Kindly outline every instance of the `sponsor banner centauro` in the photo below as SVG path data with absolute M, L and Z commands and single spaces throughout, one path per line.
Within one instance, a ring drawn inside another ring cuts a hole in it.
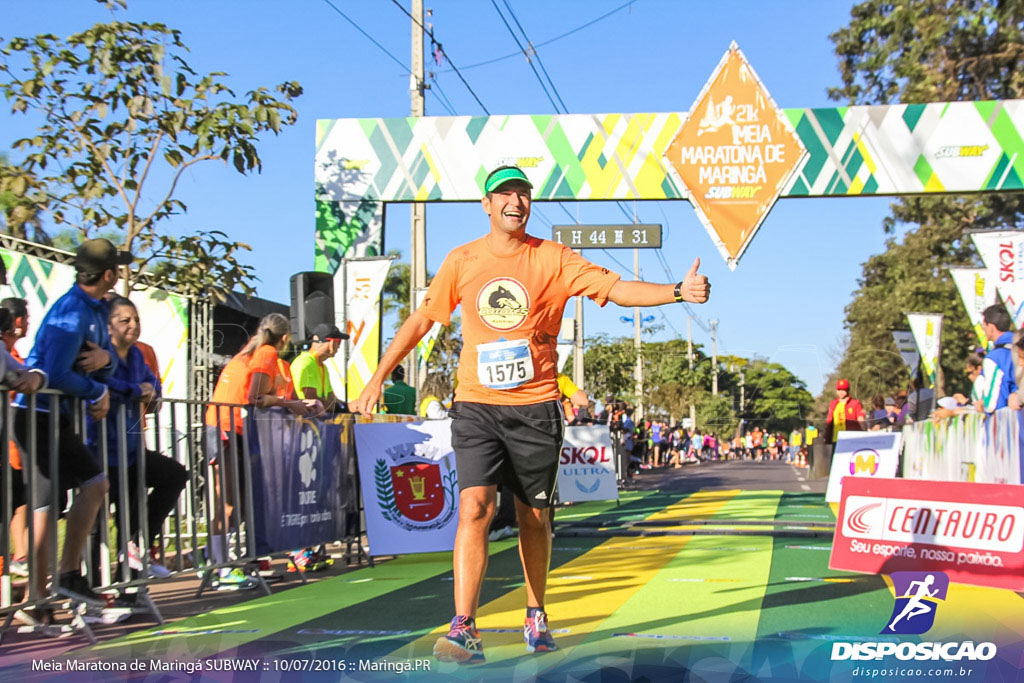
M 618 496 L 615 468 L 614 452 L 606 426 L 576 426 L 566 428 L 559 463 L 557 490 L 560 500 L 574 502 L 601 500 L 616 500 Z
M 941 349 L 941 332 L 943 316 L 939 314 L 923 313 L 907 313 L 906 315 L 917 346 L 920 352 L 922 370 L 930 388 L 934 388 Z
M 986 307 L 998 303 L 996 285 L 996 279 L 986 268 L 949 268 L 953 280 L 957 287 L 980 345 L 987 349 L 990 343 L 986 336 L 982 327 L 982 313 Z
M 376 556 L 453 550 L 458 517 L 458 493 L 457 476 L 451 442 L 451 419 L 397 423 L 356 424 L 354 428 L 357 454 L 370 554 Z
M 1007 230 L 971 232 L 971 237 L 988 271 L 995 281 L 997 290 L 1014 322 L 1014 327 L 1020 329 L 1024 322 L 1024 231 Z
M 857 432 L 843 431 L 838 434 L 837 441 L 833 455 L 829 479 L 826 491 L 826 501 L 830 503 L 840 503 L 843 480 L 849 477 L 894 478 L 897 470 L 902 436 L 900 432 Z
M 954 582 L 1020 591 L 1024 589 L 1024 508 L 1019 486 L 1009 485 L 851 477 L 844 480 L 840 508 L 829 565 L 831 569 L 877 574 L 890 574 L 896 571 L 942 571 Z

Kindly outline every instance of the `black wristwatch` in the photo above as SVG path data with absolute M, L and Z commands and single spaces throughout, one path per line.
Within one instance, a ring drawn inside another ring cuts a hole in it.
M 684 299 L 681 292 L 681 288 L 684 282 L 680 281 L 675 285 L 673 295 L 674 293 L 674 298 L 676 303 L 683 303 Z

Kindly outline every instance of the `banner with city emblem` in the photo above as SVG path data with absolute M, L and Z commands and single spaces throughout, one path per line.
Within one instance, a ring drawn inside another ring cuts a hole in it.
M 976 231 L 969 234 L 973 242 L 990 274 L 993 278 L 997 289 L 1014 323 L 1015 328 L 1020 329 L 1024 323 L 1024 231 L 1015 230 Z
M 841 499 L 843 479 L 849 477 L 892 478 L 896 476 L 902 436 L 900 432 L 859 432 L 843 431 L 838 434 L 837 442 L 833 454 L 830 474 L 825 497 L 827 503 L 839 503 Z
M 344 538 L 342 493 L 345 483 L 343 476 L 347 469 L 346 452 L 342 447 L 341 426 L 315 419 L 299 418 L 280 408 L 270 408 L 250 412 L 248 422 L 253 490 L 254 537 L 257 555 L 300 549 Z
M 616 478 L 614 450 L 611 443 L 607 426 L 576 426 L 566 428 L 560 456 L 557 484 L 558 498 L 563 501 L 574 502 L 619 499 Z
M 949 271 L 953 280 L 956 285 L 966 309 L 971 325 L 982 348 L 988 348 L 990 343 L 986 336 L 982 327 L 982 313 L 986 307 L 998 303 L 996 283 L 997 276 L 984 268 L 950 268 Z
M 422 422 L 359 424 L 354 427 L 358 464 L 370 554 L 376 556 L 453 550 L 458 517 L 458 487 L 454 456 L 451 444 L 451 420 L 431 420 Z
M 929 388 L 934 388 L 941 350 L 941 331 L 943 318 L 942 314 L 916 313 L 906 314 L 916 345 L 921 355 L 920 363 L 923 373 L 923 377 Z

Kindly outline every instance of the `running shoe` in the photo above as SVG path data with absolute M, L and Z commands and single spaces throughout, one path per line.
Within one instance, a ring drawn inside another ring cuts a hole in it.
M 60 574 L 55 591 L 58 595 L 62 595 L 72 600 L 81 602 L 98 607 L 106 607 L 107 600 L 95 592 L 89 584 L 88 580 L 77 571 L 71 571 Z
M 441 662 L 457 662 L 463 664 L 483 663 L 485 659 L 481 639 L 472 617 L 458 615 L 453 618 L 448 634 L 437 639 L 433 651 L 434 656 Z
M 287 570 L 289 572 L 305 572 L 309 563 L 309 552 L 306 550 L 302 550 L 291 554 L 288 561 Z
M 23 558 L 19 559 L 12 559 L 10 563 L 9 570 L 10 575 L 25 578 L 29 577 L 27 558 Z
M 546 613 L 539 609 L 529 610 L 524 626 L 524 637 L 528 653 L 554 651 L 558 649 L 548 628 Z
M 496 541 L 516 536 L 518 532 L 510 525 L 508 525 L 490 532 L 489 537 L 489 541 Z
M 256 586 L 256 582 L 246 575 L 241 569 L 236 568 L 226 572 L 222 572 L 210 583 L 215 590 L 222 591 L 250 590 Z
M 110 625 L 122 622 L 130 618 L 133 613 L 130 608 L 120 607 L 112 607 L 102 608 L 86 605 L 84 610 L 81 614 L 84 621 L 89 624 L 95 624 Z

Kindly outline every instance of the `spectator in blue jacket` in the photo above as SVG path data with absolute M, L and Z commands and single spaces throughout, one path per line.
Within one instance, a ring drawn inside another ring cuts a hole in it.
M 110 396 L 110 411 L 106 417 L 106 453 L 108 476 L 113 483 L 110 490 L 110 501 L 116 506 L 115 523 L 118 534 L 118 546 L 123 554 L 126 550 L 129 567 L 136 570 L 142 570 L 140 547 L 148 552 L 189 479 L 186 469 L 174 460 L 144 447 L 145 413 L 154 411 L 161 395 L 161 383 L 148 366 L 140 349 L 136 345 L 142 328 L 136 306 L 127 298 L 115 297 L 109 303 L 109 331 L 118 362 L 115 371 L 105 380 Z M 147 534 L 139 545 L 135 538 L 139 531 L 138 478 L 138 464 L 140 453 L 144 456 L 145 484 L 149 492 L 147 499 Z M 125 473 L 129 503 L 128 512 L 129 521 L 128 536 L 124 535 L 120 505 L 120 432 L 125 431 L 126 468 Z M 90 419 L 88 433 L 89 443 L 100 458 L 103 445 L 98 421 Z M 170 572 L 157 561 L 153 552 L 149 552 L 149 572 L 151 576 L 166 577 Z M 121 405 L 125 414 L 123 429 L 120 419 Z
M 39 524 L 40 518 L 47 520 L 52 507 L 49 462 L 50 437 L 53 425 L 59 427 L 57 483 L 61 491 L 74 488 L 78 491 L 68 512 L 63 552 L 52 589 L 58 594 L 102 609 L 107 601 L 94 592 L 80 570 L 83 549 L 108 487 L 107 478 L 80 436 L 75 433 L 72 417 L 76 399 L 87 400 L 89 416 L 95 420 L 105 419 L 109 407 L 109 391 L 103 382 L 116 367 L 117 360 L 111 346 L 107 324 L 107 304 L 102 298 L 119 280 L 118 269 L 132 261 L 130 252 L 117 250 L 107 239 L 94 239 L 85 241 L 77 250 L 74 261 L 77 282 L 49 310 L 40 325 L 27 365 L 41 369 L 48 375 L 50 387 L 62 393 L 58 415 L 50 415 L 48 400 L 39 400 L 35 416 L 29 416 L 25 397 L 19 395 L 15 421 L 15 434 L 22 452 L 27 453 L 30 417 L 36 420 L 36 467 L 42 476 L 36 478 L 41 485 L 36 493 L 36 516 L 35 553 L 38 567 L 49 567 L 50 523 Z M 46 595 L 46 575 L 40 570 L 34 578 L 40 595 Z
M 1012 321 L 1009 314 L 1002 305 L 996 304 L 984 309 L 982 318 L 983 328 L 988 339 L 993 342 L 994 347 L 986 356 L 982 364 L 983 407 L 985 412 L 990 413 L 998 409 L 1007 407 L 1010 396 L 1017 391 L 1012 355 L 1013 334 L 1010 330 Z

